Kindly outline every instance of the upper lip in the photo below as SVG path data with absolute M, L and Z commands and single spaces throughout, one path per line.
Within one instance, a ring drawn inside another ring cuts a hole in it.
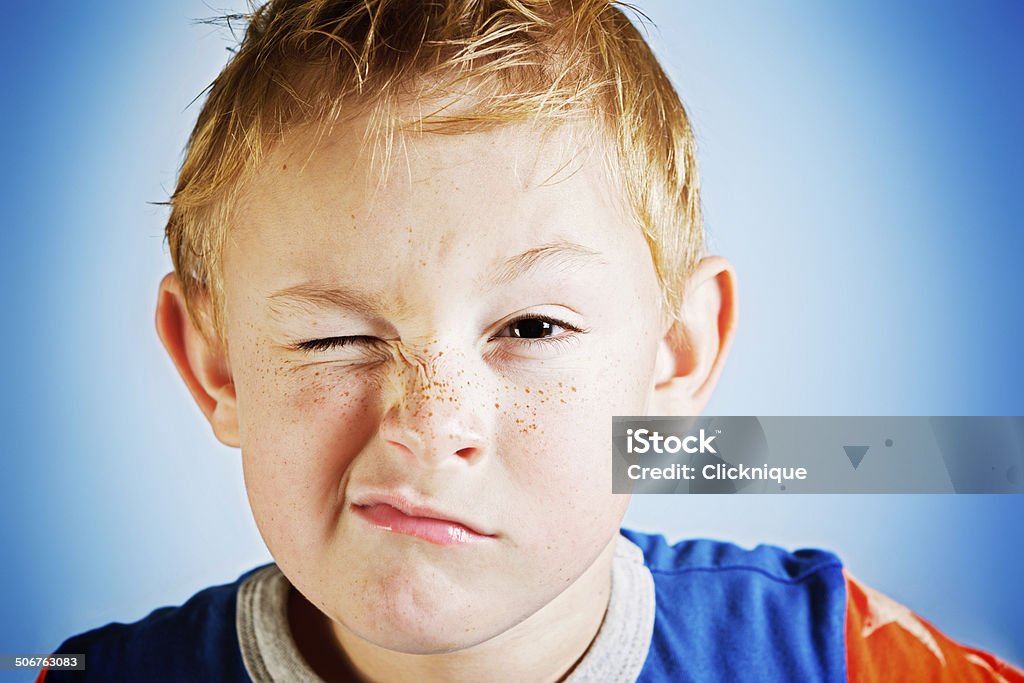
M 497 534 L 477 523 L 427 504 L 415 502 L 408 497 L 397 493 L 387 492 L 373 492 L 355 497 L 351 504 L 357 507 L 367 507 L 380 504 L 389 505 L 407 516 L 429 518 L 435 519 L 460 525 L 475 534 L 482 536 L 493 536 Z

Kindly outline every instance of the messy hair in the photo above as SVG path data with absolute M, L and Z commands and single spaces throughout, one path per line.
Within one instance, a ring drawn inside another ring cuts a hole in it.
M 588 116 L 602 134 L 622 197 L 649 243 L 667 317 L 672 320 L 680 309 L 684 282 L 704 250 L 695 143 L 688 116 L 670 81 L 626 12 L 631 7 L 607 0 L 271 0 L 242 15 L 223 18 L 231 28 L 244 22 L 246 32 L 230 60 L 211 85 L 187 145 L 166 228 L 167 242 L 192 321 L 203 334 L 225 340 L 222 258 L 234 201 L 249 176 L 286 132 L 308 125 L 329 125 L 368 114 L 367 131 L 388 141 L 398 125 L 414 124 L 419 130 L 448 132 L 521 121 L 561 121 Z M 470 107 L 427 107 L 413 122 L 396 120 L 397 103 L 423 96 L 428 83 L 431 103 L 458 93 Z

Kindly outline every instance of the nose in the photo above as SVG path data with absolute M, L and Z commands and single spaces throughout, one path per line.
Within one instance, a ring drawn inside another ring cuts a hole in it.
M 474 463 L 487 455 L 492 417 L 487 407 L 495 402 L 485 400 L 483 382 L 452 354 L 442 361 L 438 356 L 432 362 L 404 368 L 396 385 L 397 390 L 381 422 L 379 430 L 382 440 L 390 447 L 407 457 L 435 467 L 447 463 Z

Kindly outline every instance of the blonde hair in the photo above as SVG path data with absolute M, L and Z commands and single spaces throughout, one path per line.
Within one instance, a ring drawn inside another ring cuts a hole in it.
M 390 141 L 396 103 L 409 98 L 415 86 L 433 83 L 432 93 L 471 95 L 471 107 L 453 112 L 444 106 L 417 118 L 414 125 L 423 130 L 448 131 L 534 119 L 559 121 L 586 114 L 596 121 L 611 147 L 616 179 L 649 244 L 667 315 L 674 320 L 681 307 L 684 281 L 703 253 L 704 242 L 694 137 L 686 111 L 663 69 L 619 3 L 603 0 L 271 0 L 248 13 L 223 19 L 248 23 L 245 35 L 233 57 L 212 84 L 188 142 L 166 229 L 167 241 L 193 323 L 207 336 L 211 331 L 224 342 L 222 256 L 234 197 L 271 148 L 288 131 L 311 123 L 330 124 L 369 112 L 369 130 Z M 209 296 L 209 320 L 202 315 L 197 300 Z

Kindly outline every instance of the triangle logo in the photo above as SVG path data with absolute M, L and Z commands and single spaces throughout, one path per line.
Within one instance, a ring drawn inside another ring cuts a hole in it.
M 859 466 L 870 446 L 843 446 L 844 450 L 848 458 L 855 469 Z

